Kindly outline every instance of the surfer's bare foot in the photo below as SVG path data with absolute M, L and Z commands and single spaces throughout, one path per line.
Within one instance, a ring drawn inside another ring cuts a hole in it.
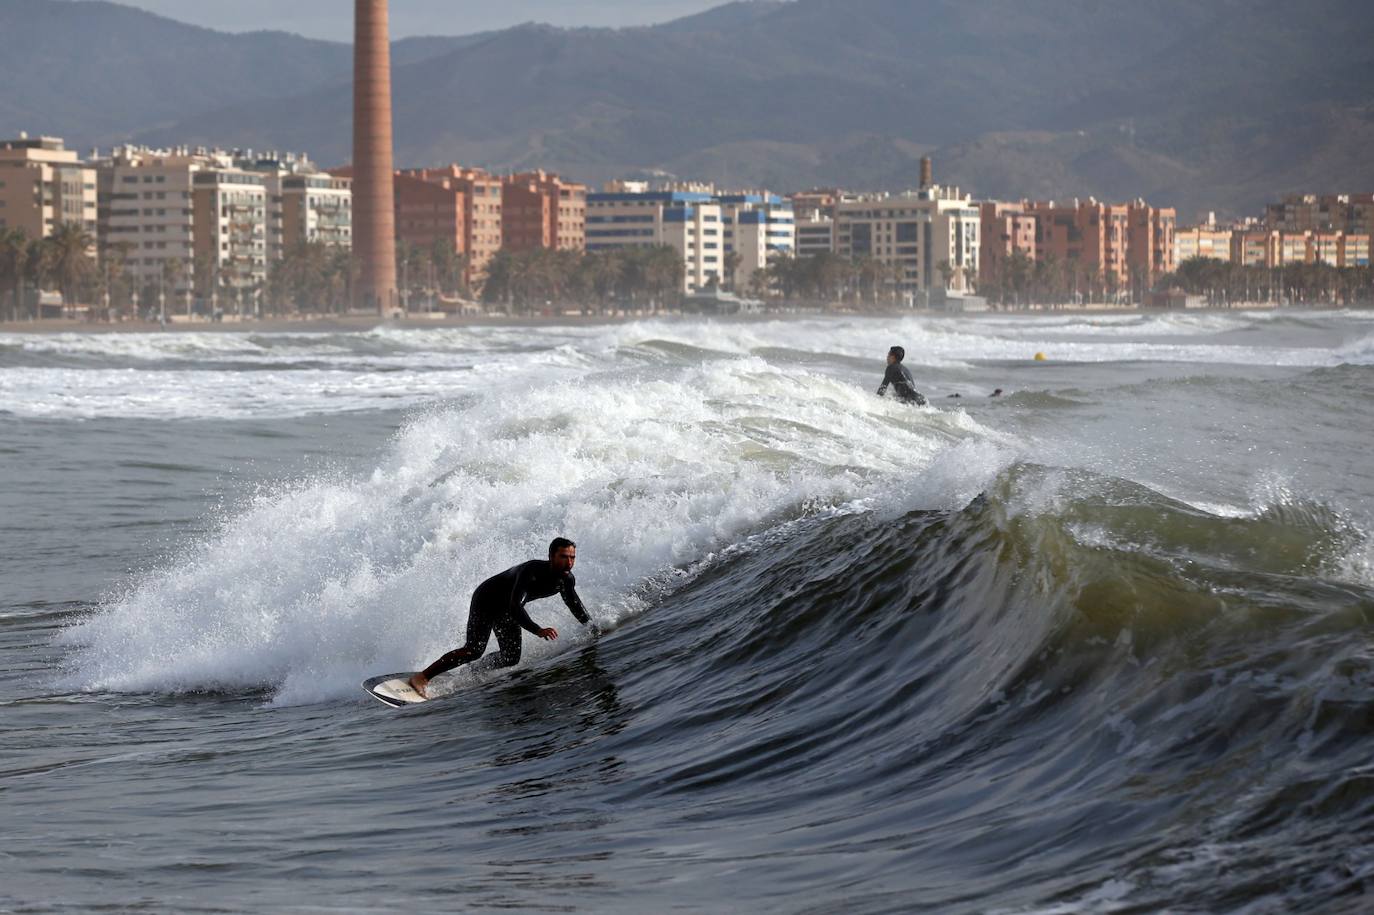
M 416 673 L 410 678 L 409 683 L 412 688 L 422 697 L 427 699 L 427 687 L 429 680 L 423 673 Z

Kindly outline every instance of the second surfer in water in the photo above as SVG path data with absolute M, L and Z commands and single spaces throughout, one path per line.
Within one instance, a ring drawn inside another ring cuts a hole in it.
M 877 391 L 879 397 L 884 396 L 889 386 L 893 388 L 895 394 L 901 402 L 924 407 L 927 402 L 924 396 L 915 389 L 913 377 L 908 369 L 902 364 L 905 354 L 904 347 L 894 346 L 889 350 L 884 378 Z
M 465 644 L 445 654 L 424 670 L 411 678 L 410 685 L 422 696 L 427 696 L 426 689 L 431 678 L 464 664 L 481 659 L 494 629 L 500 649 L 499 653 L 481 663 L 480 669 L 494 669 L 516 665 L 520 659 L 522 646 L 521 628 L 548 641 L 558 639 L 558 632 L 554 628 L 541 627 L 531 619 L 524 606 L 527 602 L 559 594 L 575 618 L 585 626 L 591 620 L 576 591 L 572 570 L 576 560 L 576 544 L 560 536 L 550 543 L 548 560 L 532 560 L 513 567 L 488 579 L 478 586 L 471 599 Z

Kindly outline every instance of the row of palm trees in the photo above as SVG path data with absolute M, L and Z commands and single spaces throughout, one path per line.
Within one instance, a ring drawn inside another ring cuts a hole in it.
M 513 313 L 528 313 L 552 307 L 575 306 L 591 313 L 630 308 L 656 310 L 671 307 L 679 300 L 685 274 L 685 264 L 676 250 L 666 245 L 591 252 L 541 249 L 518 252 L 501 249 L 488 264 L 482 291 L 483 301 Z
M 148 309 L 191 312 L 195 301 L 204 313 L 226 307 L 271 314 L 318 314 L 345 311 L 351 299 L 354 269 L 348 250 L 317 243 L 297 244 L 272 266 L 265 281 L 246 289 L 235 286 L 213 260 L 201 257 L 191 264 L 168 258 L 157 276 L 137 284 L 128 265 L 134 247 L 122 242 L 106 246 L 98 263 L 90 256 L 96 242 L 78 223 L 64 223 L 45 239 L 29 239 L 20 229 L 0 229 L 0 321 L 37 317 L 37 289 L 60 289 L 65 302 L 96 302 L 110 319 Z M 1050 306 L 1068 301 L 1143 301 L 1152 286 L 1204 296 L 1211 306 L 1261 302 L 1342 306 L 1374 302 L 1374 270 L 1368 266 L 1341 268 L 1319 263 L 1269 269 L 1195 257 L 1155 284 L 1135 268 L 1124 285 L 1108 273 L 1049 258 L 1034 261 L 1018 252 L 986 266 L 981 275 L 942 263 L 937 268 L 946 287 L 957 276 L 992 303 L 1006 307 Z M 681 256 L 669 246 L 606 251 L 500 250 L 487 265 L 480 295 L 488 305 L 516 314 L 573 306 L 589 311 L 673 308 L 680 300 L 685 268 Z M 728 253 L 718 286 L 762 299 L 862 307 L 901 305 L 911 278 L 901 275 L 901 267 L 870 258 L 847 258 L 828 252 L 802 258 L 782 253 L 751 274 L 744 289 L 737 284 L 739 254 Z M 467 300 L 473 296 L 471 263 L 442 240 L 427 250 L 404 242 L 397 247 L 398 282 L 408 310 L 428 310 L 443 300 Z
M 1162 287 L 1179 289 L 1191 294 L 1205 297 L 1209 305 L 1217 307 L 1257 303 L 1344 306 L 1374 304 L 1374 268 L 1363 266 L 1341 268 L 1324 263 L 1297 264 L 1273 268 L 1235 264 L 1210 258 L 1194 258 L 1181 263 L 1175 271 L 1161 282 Z
M 30 239 L 21 228 L 0 228 L 0 315 L 7 321 L 37 316 L 38 301 L 37 290 L 44 288 L 61 290 L 65 301 L 74 301 L 89 293 L 97 274 L 95 261 L 90 256 L 95 239 L 78 224 L 69 222 L 57 226 L 46 239 Z

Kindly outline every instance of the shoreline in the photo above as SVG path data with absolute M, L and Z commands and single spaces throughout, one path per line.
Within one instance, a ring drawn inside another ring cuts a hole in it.
M 600 325 L 627 323 L 644 320 L 705 320 L 749 322 L 836 317 L 901 318 L 905 317 L 950 318 L 996 315 L 1000 317 L 1088 316 L 1185 314 L 1293 310 L 1368 310 L 1350 306 L 1337 309 L 1250 303 L 1242 306 L 1181 309 L 1103 306 L 1065 306 L 1053 308 L 957 312 L 929 309 L 897 309 L 885 311 L 833 311 L 817 309 L 798 309 L 768 313 L 719 315 L 675 312 L 654 313 L 642 312 L 584 315 L 573 313 L 513 316 L 500 314 L 387 317 L 374 314 L 351 314 L 251 319 L 226 318 L 222 321 L 170 319 L 165 326 L 155 321 L 133 320 L 115 323 L 97 323 L 74 319 L 46 319 L 0 322 L 0 334 L 45 334 L 68 333 L 91 334 L 184 333 L 348 333 L 365 332 L 384 327 L 409 330 L 437 328 L 444 329 L 470 327 Z

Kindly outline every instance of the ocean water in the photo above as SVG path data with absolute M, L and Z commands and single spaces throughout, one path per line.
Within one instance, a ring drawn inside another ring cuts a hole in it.
M 0 335 L 0 912 L 294 912 L 560 911 L 577 912 L 1368 912 L 1374 896 L 1374 312 L 848 319 L 375 330 L 368 333 Z M 440 679 L 444 700 L 398 712 L 358 689 L 366 675 L 420 667 L 461 641 L 469 593 L 486 576 L 541 553 L 556 534 L 579 541 L 578 587 L 602 632 L 584 632 L 556 600 L 530 606 L 562 639 L 527 645 L 517 669 Z M 874 397 L 888 346 L 898 342 L 931 406 L 917 409 Z

